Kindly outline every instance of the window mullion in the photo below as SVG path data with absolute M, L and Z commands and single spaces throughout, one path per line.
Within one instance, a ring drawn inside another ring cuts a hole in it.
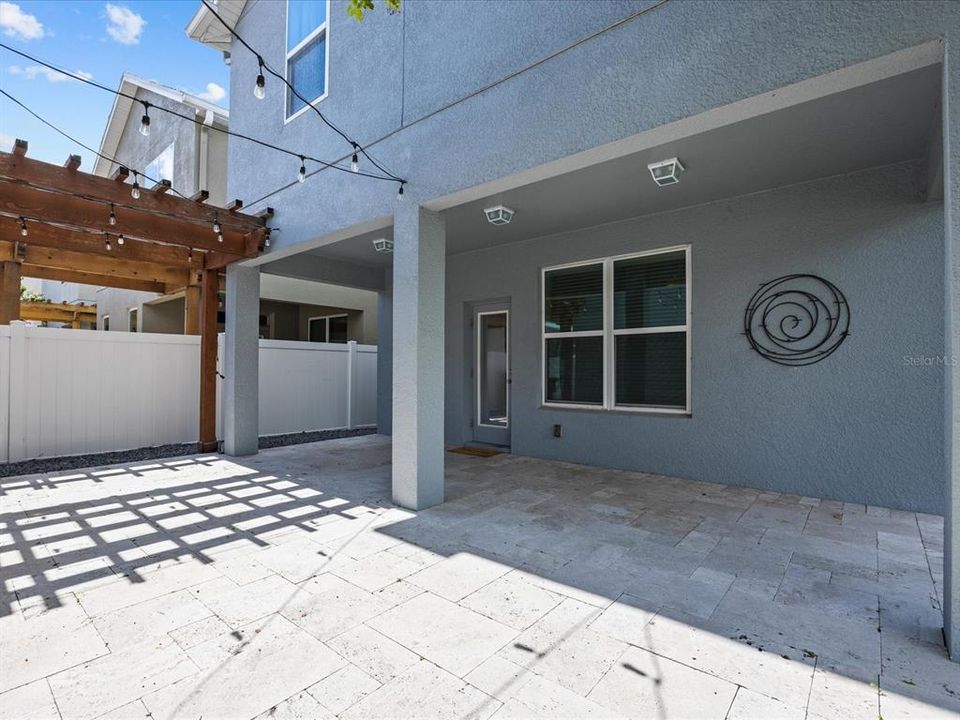
M 615 403 L 615 374 L 614 319 L 613 274 L 613 263 L 612 259 L 606 259 L 604 263 L 603 294 L 604 360 L 603 364 L 604 374 L 604 408 L 611 409 Z

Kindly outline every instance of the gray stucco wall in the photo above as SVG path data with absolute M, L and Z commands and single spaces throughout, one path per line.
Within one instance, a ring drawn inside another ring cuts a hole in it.
M 449 257 L 446 284 L 446 441 L 461 442 L 470 438 L 469 364 L 464 365 L 465 307 L 474 301 L 512 299 L 512 448 L 515 453 L 929 512 L 944 512 L 943 372 L 938 366 L 917 366 L 904 358 L 937 356 L 943 346 L 943 205 L 920 202 L 922 168 L 911 163 L 752 196 Z M 692 416 L 684 417 L 541 408 L 540 269 L 545 266 L 683 243 L 692 244 Z M 834 355 L 807 367 L 782 367 L 759 357 L 741 334 L 744 306 L 760 283 L 794 271 L 819 274 L 835 283 L 847 295 L 852 314 L 851 335 Z M 552 424 L 563 424 L 563 438 L 552 438 Z
M 650 3 L 564 2 L 528 3 L 430 2 L 407 0 L 399 17 L 375 10 L 360 24 L 348 17 L 342 1 L 334 0 L 331 12 L 329 95 L 319 107 L 369 148 L 380 161 L 409 180 L 407 201 L 440 197 L 728 103 L 943 36 L 960 44 L 960 13 L 952 2 L 691 2 L 675 0 L 551 57 L 546 56 Z M 243 199 L 249 208 L 275 207 L 275 224 L 284 229 L 274 237 L 273 252 L 375 218 L 394 214 L 396 186 L 334 171 L 322 171 L 302 185 L 294 181 L 299 162 L 231 138 L 229 154 L 229 196 Z M 283 94 L 278 82 L 267 81 L 267 98 L 258 102 L 251 90 L 257 67 L 255 57 L 234 43 L 231 70 L 231 127 L 330 160 L 349 156 L 347 146 L 311 112 L 283 123 Z M 250 2 L 237 28 L 275 68 L 284 67 L 285 5 L 259 0 Z M 510 7 L 511 22 L 503 23 L 503 5 Z

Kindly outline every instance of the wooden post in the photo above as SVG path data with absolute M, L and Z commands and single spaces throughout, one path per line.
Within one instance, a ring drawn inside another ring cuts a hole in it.
M 218 336 L 217 323 L 219 288 L 218 274 L 216 270 L 202 270 L 200 302 L 200 405 L 199 452 L 216 451 L 218 446 L 216 436 L 216 367 Z
M 0 324 L 8 325 L 11 321 L 20 319 L 20 301 L 21 267 L 19 262 L 11 261 L 2 261 L 0 265 Z
M 200 334 L 201 289 L 199 285 L 192 284 L 187 286 L 185 290 L 184 307 L 184 335 L 196 335 Z

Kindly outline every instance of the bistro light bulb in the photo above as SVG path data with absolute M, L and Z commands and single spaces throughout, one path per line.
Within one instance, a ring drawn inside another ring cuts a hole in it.
M 140 134 L 144 136 L 149 136 L 150 132 L 150 118 L 148 113 L 149 103 L 144 103 L 144 113 L 141 119 L 139 130 Z
M 301 165 L 298 172 L 297 179 L 299 183 L 304 183 L 306 178 L 305 157 L 301 156 Z
M 398 189 L 397 195 L 397 199 L 398 201 L 402 201 L 403 200 L 404 190 L 404 183 L 401 182 Z
M 223 243 L 224 239 L 222 234 L 220 233 L 219 232 L 217 236 L 217 240 L 219 243 Z
M 140 187 L 138 181 L 138 174 L 134 171 L 134 180 L 131 191 L 131 197 L 136 200 L 139 200 L 141 195 L 140 191 Z
M 111 208 L 108 220 L 110 225 L 114 227 L 117 223 L 117 218 L 115 212 L 115 207 L 113 203 L 111 203 Z
M 215 217 L 213 224 L 213 230 L 215 234 L 220 234 L 222 229 L 218 219 L 218 217 Z
M 20 227 L 19 231 L 21 236 L 25 238 L 28 234 L 28 230 L 24 217 L 19 218 L 20 223 Z
M 117 240 L 117 244 L 120 246 L 124 245 L 125 240 L 124 236 L 121 232 L 118 236 Z
M 359 171 L 359 160 L 357 152 L 354 152 L 352 156 L 351 165 L 351 170 L 355 173 Z
M 254 95 L 259 101 L 265 98 L 265 79 L 263 73 L 264 66 L 262 58 L 258 56 L 257 59 L 259 68 L 255 83 L 254 91 Z
M 105 236 L 105 246 L 107 251 L 111 251 L 112 247 L 111 242 L 109 236 Z

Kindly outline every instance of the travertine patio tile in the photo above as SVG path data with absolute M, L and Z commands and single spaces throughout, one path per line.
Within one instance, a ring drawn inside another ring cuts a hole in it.
M 265 578 L 274 572 L 260 563 L 252 554 L 240 554 L 226 558 L 218 558 L 215 562 L 215 569 L 238 585 L 244 585 Z
M 368 622 L 371 627 L 459 677 L 463 676 L 515 637 L 518 631 L 430 593 L 423 593 Z
M 117 708 L 97 717 L 96 720 L 150 720 L 151 717 L 149 711 L 141 700 L 139 699 Z
M 176 720 L 183 718 L 229 719 L 254 717 L 266 711 L 339 669 L 346 662 L 318 641 L 280 616 L 275 615 L 267 620 L 258 622 L 244 629 L 243 636 L 218 662 L 205 663 L 205 669 L 162 689 L 144 696 L 143 700 L 155 720 Z M 190 651 L 204 651 L 203 644 Z M 208 641 L 219 650 L 218 641 Z
M 608 670 L 615 661 L 627 648 L 627 644 L 592 630 L 588 626 L 599 614 L 598 609 L 568 598 L 500 652 L 500 656 L 558 683 L 582 695 L 586 694 Z
M 360 625 L 327 641 L 329 647 L 381 683 L 386 683 L 420 660 L 419 656 L 377 631 L 365 625 Z
M 469 553 L 459 553 L 416 573 L 407 578 L 409 582 L 453 602 L 458 601 L 513 569 L 511 566 Z
M 85 611 L 92 617 L 97 616 L 205 582 L 214 579 L 222 577 L 212 566 L 194 561 L 187 561 L 182 564 L 157 570 L 152 572 L 140 572 L 141 582 L 131 582 L 120 591 L 114 583 L 78 594 L 78 598 Z
M 40 679 L 0 694 L 0 718 L 7 720 L 47 720 L 59 718 L 59 712 L 46 679 Z
M 0 637 L 2 641 L 2 651 L 0 655 L 0 692 L 23 685 L 105 654 L 109 651 L 80 605 L 73 603 L 28 619 L 10 615 L 0 621 Z
M 612 709 L 604 707 L 571 691 L 564 687 L 539 676 L 534 675 L 523 680 L 521 685 L 494 716 L 498 720 L 580 720 L 587 718 L 594 720 L 623 720 L 627 717 Z
M 211 614 L 206 617 L 189 624 L 178 627 L 168 633 L 182 649 L 188 649 L 205 642 L 230 632 L 232 628 L 215 615 Z
M 280 610 L 283 615 L 314 636 L 322 640 L 330 639 L 389 609 L 390 603 L 332 574 L 322 574 L 299 586 L 302 591 Z
M 148 693 L 164 687 L 196 672 L 196 667 L 170 637 L 164 637 L 141 643 L 127 645 L 120 650 L 51 676 L 49 681 L 63 720 L 88 720 L 133 701 Z
M 377 591 L 408 577 L 420 570 L 421 566 L 413 562 L 389 553 L 382 551 L 359 560 L 349 559 L 338 564 L 331 572 L 348 581 L 364 589 L 372 592 Z
M 877 720 L 879 713 L 879 694 L 875 676 L 872 681 L 864 677 L 852 677 L 842 672 L 836 672 L 828 668 L 817 667 L 814 673 L 807 709 L 810 717 L 820 719 L 844 718 L 844 720 Z
M 225 578 L 192 588 L 190 592 L 215 614 L 234 628 L 278 611 L 295 601 L 297 597 L 304 594 L 300 587 L 277 575 L 273 575 L 248 584 L 241 588 Z
M 336 716 L 379 688 L 382 684 L 353 664 L 349 664 L 306 689 L 327 709 Z
M 629 644 L 643 646 L 649 641 L 649 634 L 646 630 L 647 623 L 655 616 L 659 607 L 635 596 L 625 594 L 607 608 L 595 619 L 589 625 L 590 629 Z
M 807 716 L 803 707 L 790 707 L 779 701 L 747 689 L 740 686 L 724 720 L 806 720 Z M 840 715 L 836 717 L 847 717 Z
M 483 720 L 491 716 L 500 706 L 500 701 L 490 697 L 430 662 L 420 661 L 404 673 L 357 703 L 340 715 L 342 720 L 400 720 L 424 718 L 461 718 L 469 720 Z
M 587 695 L 587 698 L 629 717 L 639 718 L 658 717 L 697 718 L 701 720 L 715 719 L 723 720 L 737 690 L 736 685 L 639 648 L 630 647 Z
M 647 624 L 648 636 L 642 643 L 642 647 L 657 654 L 699 669 L 726 680 L 777 699 L 789 706 L 805 707 L 813 671 L 812 660 L 804 661 L 802 650 L 794 651 L 797 659 L 791 660 L 781 656 L 787 648 L 777 645 L 771 640 L 769 645 L 749 644 L 729 637 L 697 626 L 695 618 L 671 618 L 660 614 Z
M 499 622 L 522 631 L 530 626 L 562 601 L 564 596 L 554 593 L 530 583 L 517 573 L 512 572 L 502 576 L 461 600 L 460 604 Z
M 171 631 L 211 615 L 211 611 L 192 595 L 189 590 L 182 590 L 95 617 L 93 623 L 112 652 L 123 646 L 140 643 L 147 639 L 162 636 Z
M 319 545 L 306 538 L 299 538 L 283 544 L 270 547 L 253 554 L 252 559 L 291 582 L 299 583 L 323 571 L 330 559 Z
M 258 715 L 253 720 L 333 720 L 336 716 L 322 705 L 308 691 L 301 691 Z
M 529 670 L 515 663 L 498 656 L 494 655 L 482 663 L 465 677 L 467 681 L 487 694 L 502 701 L 508 700 L 530 678 L 533 673 Z

